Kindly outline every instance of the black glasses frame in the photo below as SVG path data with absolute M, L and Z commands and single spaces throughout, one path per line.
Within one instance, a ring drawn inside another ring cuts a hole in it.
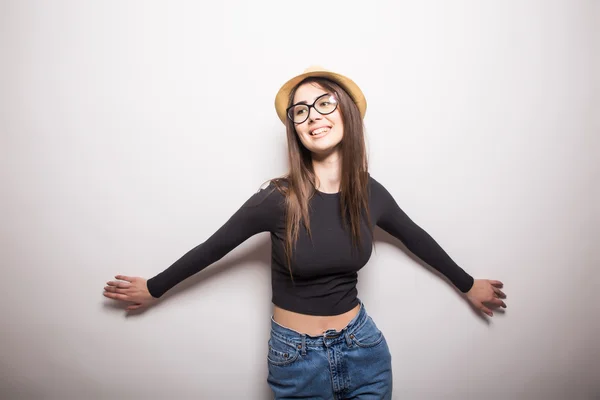
M 304 123 L 309 117 L 311 108 L 314 108 L 319 114 L 324 115 L 328 115 L 334 112 L 339 104 L 336 97 L 331 94 L 327 93 L 321 95 L 315 99 L 314 103 L 310 104 L 299 103 L 292 105 L 286 109 L 286 114 L 288 118 L 294 123 L 298 125 Z M 322 113 L 314 106 L 318 101 L 325 96 L 330 96 L 334 97 L 336 101 L 335 108 L 331 111 L 327 113 Z M 293 118 L 289 113 L 290 110 L 299 105 L 304 105 L 308 107 L 307 117 L 301 122 L 295 122 Z

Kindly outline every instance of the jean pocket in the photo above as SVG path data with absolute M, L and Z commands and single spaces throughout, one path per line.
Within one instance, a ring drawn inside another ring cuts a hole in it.
M 384 337 L 382 332 L 378 329 L 376 325 L 370 316 L 369 316 L 363 325 L 350 335 L 350 337 L 358 346 L 363 347 L 371 347 L 375 346 L 379 344 L 383 341 Z
M 286 366 L 291 364 L 298 359 L 299 355 L 298 349 L 292 344 L 284 341 L 284 340 L 271 336 L 268 342 L 268 354 L 267 358 L 269 363 L 273 365 L 282 366 Z

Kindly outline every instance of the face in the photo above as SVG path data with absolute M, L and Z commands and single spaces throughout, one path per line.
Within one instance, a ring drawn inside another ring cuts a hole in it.
M 308 117 L 304 122 L 295 125 L 297 135 L 304 146 L 313 153 L 322 156 L 327 155 L 335 151 L 342 140 L 343 136 L 343 124 L 339 106 L 332 113 L 325 115 L 320 114 L 314 107 L 310 107 Z M 305 83 L 297 88 L 292 104 L 297 104 L 304 101 L 307 104 L 313 104 L 317 98 L 329 92 L 315 83 Z M 327 96 L 322 99 L 327 100 Z

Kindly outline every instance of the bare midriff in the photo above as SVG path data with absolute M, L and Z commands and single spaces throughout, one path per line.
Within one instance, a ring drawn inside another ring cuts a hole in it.
M 312 336 L 320 336 L 328 330 L 332 329 L 340 331 L 357 315 L 360 309 L 360 304 L 351 310 L 342 314 L 331 316 L 318 316 L 302 314 L 282 309 L 278 306 L 274 306 L 273 318 L 278 324 L 297 332 L 306 334 Z

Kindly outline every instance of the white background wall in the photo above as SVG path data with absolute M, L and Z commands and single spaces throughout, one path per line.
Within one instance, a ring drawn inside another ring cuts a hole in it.
M 152 277 L 209 236 L 266 180 L 286 172 L 284 129 L 273 108 L 274 95 L 284 81 L 315 63 L 351 76 L 362 88 L 368 100 L 366 123 L 372 175 L 387 187 L 404 210 L 474 277 L 503 280 L 509 309 L 490 318 L 472 310 L 458 292 L 383 231 L 377 233 L 376 252 L 360 274 L 359 295 L 388 340 L 393 356 L 395 399 L 588 399 L 600 397 L 599 232 L 600 68 L 600 1 L 482 1 L 293 2 L 39 1 L 0 1 L 0 212 L 1 314 L 0 397 L 10 399 L 268 399 L 266 356 L 270 312 L 269 234 L 264 233 L 248 240 L 213 266 L 176 287 L 149 311 L 127 316 L 123 305 L 102 296 L 103 285 L 117 274 Z

